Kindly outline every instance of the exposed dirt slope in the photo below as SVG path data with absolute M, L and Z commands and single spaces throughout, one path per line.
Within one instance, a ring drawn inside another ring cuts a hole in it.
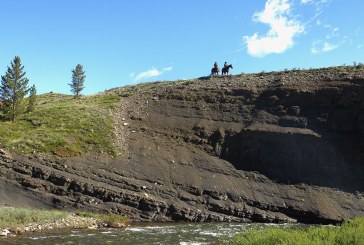
M 364 136 L 364 67 L 341 67 L 307 71 L 293 71 L 207 78 L 186 81 L 147 84 L 113 90 L 108 93 L 129 93 L 133 95 L 121 99 L 119 108 L 113 111 L 115 123 L 115 138 L 118 154 L 116 159 L 96 154 L 64 159 L 53 159 L 42 156 L 7 156 L 3 153 L 0 159 L 0 179 L 7 187 L 0 191 L 0 202 L 14 205 L 9 189 L 19 194 L 23 190 L 29 190 L 21 203 L 37 206 L 40 198 L 43 205 L 67 209 L 83 209 L 114 212 L 128 215 L 137 220 L 172 221 L 244 221 L 277 222 L 296 221 L 314 223 L 335 223 L 347 218 L 364 215 Z

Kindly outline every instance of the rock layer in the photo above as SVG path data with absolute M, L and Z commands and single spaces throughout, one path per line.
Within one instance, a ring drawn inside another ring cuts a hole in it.
M 13 156 L 3 153 L 0 158 L 0 180 L 4 187 L 0 194 L 3 203 L 18 199 L 22 205 L 53 207 L 125 214 L 135 220 L 154 221 L 217 221 L 272 222 L 336 223 L 348 218 L 364 215 L 364 164 L 364 79 L 363 66 L 346 68 L 345 73 L 341 73 L 335 68 L 306 71 L 295 71 L 246 75 L 201 78 L 197 80 L 147 84 L 113 90 L 108 93 L 133 94 L 122 99 L 118 108 L 114 110 L 117 157 L 113 158 L 95 153 L 71 158 L 56 159 L 44 156 Z

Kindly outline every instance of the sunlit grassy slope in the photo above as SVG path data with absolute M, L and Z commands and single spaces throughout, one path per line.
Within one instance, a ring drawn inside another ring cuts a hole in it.
M 3 147 L 13 152 L 26 154 L 28 153 L 39 152 L 56 155 L 64 157 L 95 151 L 102 153 L 114 154 L 112 140 L 113 121 L 112 123 L 111 109 L 116 106 L 121 97 L 116 94 L 101 94 L 89 96 L 83 96 L 76 100 L 74 96 L 50 93 L 37 96 L 37 103 L 34 111 L 21 115 L 15 123 L 4 121 L 0 121 L 0 142 Z

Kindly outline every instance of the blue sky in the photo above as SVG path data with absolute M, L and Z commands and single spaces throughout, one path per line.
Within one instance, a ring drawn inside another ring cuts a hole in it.
M 350 65 L 354 62 L 364 62 L 364 0 L 358 0 L 174 0 L 135 0 L 131 1 L 113 0 L 0 0 L 0 74 L 4 75 L 7 67 L 16 55 L 20 56 L 31 85 L 35 83 L 39 94 L 51 91 L 70 94 L 71 71 L 78 64 L 82 64 L 86 73 L 84 94 L 92 94 L 116 87 L 142 82 L 187 79 L 209 75 L 211 69 L 215 60 L 221 67 L 225 61 L 234 65 L 233 74 L 248 73 L 296 68 L 326 67 L 345 64 Z

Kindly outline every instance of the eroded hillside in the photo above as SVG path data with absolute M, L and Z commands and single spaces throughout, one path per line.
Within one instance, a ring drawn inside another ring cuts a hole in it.
M 110 90 L 107 94 L 120 95 L 121 99 L 117 108 L 112 110 L 114 121 L 115 137 L 110 137 L 116 148 L 116 158 L 95 152 L 75 157 L 63 158 L 41 155 L 24 156 L 3 154 L 0 161 L 3 203 L 17 199 L 25 205 L 40 205 L 68 209 L 84 209 L 125 214 L 136 220 L 174 221 L 240 221 L 279 222 L 296 221 L 314 223 L 333 223 L 356 216 L 364 216 L 364 180 L 362 176 L 364 169 L 364 66 L 278 72 L 218 77 L 206 77 L 194 80 L 146 84 Z

